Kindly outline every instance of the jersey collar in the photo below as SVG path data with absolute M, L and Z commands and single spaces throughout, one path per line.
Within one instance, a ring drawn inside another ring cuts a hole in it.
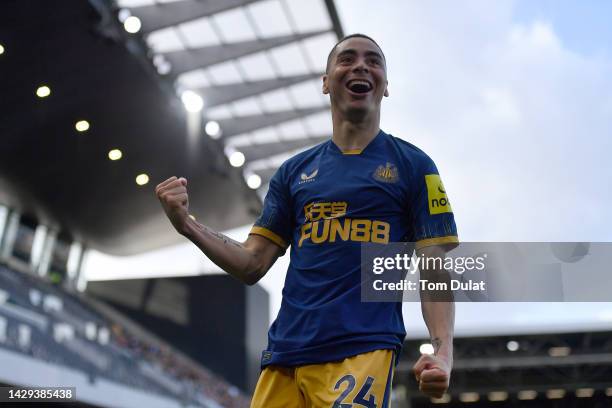
M 336 152 L 343 155 L 361 155 L 369 149 L 371 149 L 377 145 L 381 143 L 381 141 L 384 137 L 385 131 L 384 133 L 381 128 L 377 134 L 363 149 L 359 149 L 347 150 L 343 151 L 330 139 L 330 144 L 332 151 Z

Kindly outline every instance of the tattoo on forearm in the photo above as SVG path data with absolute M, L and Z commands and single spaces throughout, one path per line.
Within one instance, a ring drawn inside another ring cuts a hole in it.
M 215 237 L 220 240 L 225 244 L 231 244 L 235 246 L 241 247 L 243 246 L 239 242 L 235 241 L 228 237 L 222 234 L 204 226 L 203 225 L 203 229 Z
M 434 354 L 437 354 L 443 343 L 441 339 L 436 337 L 431 339 L 431 343 L 434 349 Z

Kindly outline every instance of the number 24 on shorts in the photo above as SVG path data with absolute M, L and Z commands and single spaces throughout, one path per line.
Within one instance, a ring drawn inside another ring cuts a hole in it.
M 355 377 L 349 374 L 344 376 L 337 381 L 334 388 L 336 390 L 340 389 L 343 383 L 348 383 L 347 387 L 340 395 L 333 404 L 332 408 L 351 408 L 354 406 L 349 403 L 344 403 L 344 401 L 348 395 L 352 392 L 356 385 Z M 355 404 L 369 408 L 377 408 L 375 396 L 371 395 L 366 399 L 374 381 L 374 378 L 368 376 L 366 380 L 352 402 Z

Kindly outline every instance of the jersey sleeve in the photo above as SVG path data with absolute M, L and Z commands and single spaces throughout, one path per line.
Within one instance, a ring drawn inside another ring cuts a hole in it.
M 291 240 L 291 219 L 290 214 L 291 202 L 287 183 L 283 181 L 284 167 L 282 166 L 276 172 L 270 181 L 269 188 L 264 200 L 263 210 L 259 218 L 255 222 L 249 234 L 251 234 L 263 236 L 279 246 L 285 252 Z
M 416 249 L 434 245 L 443 245 L 450 249 L 456 247 L 459 243 L 456 225 L 450 202 L 438 171 L 433 160 L 426 156 L 416 170 L 413 185 L 413 198 L 410 203 L 409 213 L 412 226 L 410 237 L 416 244 Z

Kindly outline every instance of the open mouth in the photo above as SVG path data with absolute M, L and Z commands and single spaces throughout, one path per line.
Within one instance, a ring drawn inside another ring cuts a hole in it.
M 372 84 L 368 81 L 355 79 L 356 80 L 350 80 L 346 85 L 349 90 L 355 93 L 362 94 L 369 92 L 372 88 Z

